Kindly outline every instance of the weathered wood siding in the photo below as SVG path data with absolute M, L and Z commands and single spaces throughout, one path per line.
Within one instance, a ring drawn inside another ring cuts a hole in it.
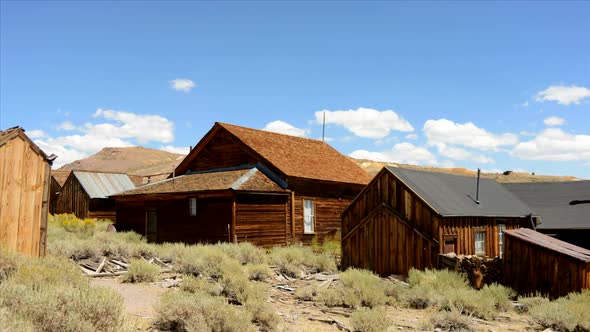
M 146 236 L 146 214 L 149 209 L 154 209 L 157 214 L 157 237 L 156 242 L 182 242 L 191 244 L 198 243 L 207 243 L 226 242 L 230 240 L 228 225 L 231 225 L 232 215 L 232 197 L 199 197 L 195 195 L 182 197 L 174 196 L 167 197 L 163 196 L 157 199 L 122 199 L 117 202 L 117 221 L 116 226 L 118 230 L 131 230 Z M 188 197 L 197 197 L 197 216 L 190 216 Z
M 444 242 L 445 238 L 450 237 L 456 238 L 457 251 L 456 254 L 471 255 L 475 255 L 475 232 L 485 231 L 485 256 L 494 257 L 500 255 L 499 240 L 499 229 L 498 224 L 504 224 L 507 230 L 523 227 L 528 227 L 529 221 L 525 218 L 507 218 L 485 217 L 445 217 L 440 225 L 440 253 L 444 253 Z
M 237 242 L 250 242 L 256 245 L 267 247 L 283 245 L 287 244 L 287 231 L 286 196 L 278 196 L 250 195 L 243 194 L 236 197 L 236 238 Z
M 538 292 L 554 298 L 566 295 L 571 292 L 578 292 L 585 288 L 590 288 L 590 262 L 583 262 L 567 255 L 539 246 L 506 234 L 505 239 L 505 251 L 503 261 L 503 267 L 504 283 L 514 289 L 520 294 L 534 294 Z
M 88 217 L 88 213 L 90 206 L 90 198 L 80 183 L 72 172 L 64 184 L 58 197 L 57 206 L 57 213 L 60 214 L 66 213 L 73 214 L 77 217 L 82 219 Z
M 57 201 L 61 187 L 57 181 L 52 177 L 51 176 L 50 189 L 49 212 L 51 214 L 56 214 L 57 212 Z
M 48 205 L 50 185 L 50 165 L 43 155 L 39 154 L 29 141 L 17 136 L 0 145 L 0 245 L 19 252 L 29 256 L 35 256 L 44 255 L 46 250 L 46 239 Z

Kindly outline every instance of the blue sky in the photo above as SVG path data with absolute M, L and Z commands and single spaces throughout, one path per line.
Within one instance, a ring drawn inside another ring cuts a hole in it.
M 489 170 L 521 170 L 543 174 L 562 174 L 590 178 L 590 2 L 450 2 L 273 2 L 48 2 L 1 1 L 0 16 L 0 128 L 22 125 L 45 151 L 58 154 L 57 166 L 87 156 L 106 146 L 139 145 L 181 152 L 196 142 L 218 121 L 315 138 L 321 137 L 321 116 L 325 110 L 329 143 L 346 155 L 404 163 Z

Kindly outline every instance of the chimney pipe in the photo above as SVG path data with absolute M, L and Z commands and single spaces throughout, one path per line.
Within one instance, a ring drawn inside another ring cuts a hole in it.
M 478 204 L 480 203 L 479 199 L 479 195 L 480 177 L 480 172 L 481 172 L 480 168 L 478 168 L 477 173 L 477 179 L 476 196 L 476 204 Z

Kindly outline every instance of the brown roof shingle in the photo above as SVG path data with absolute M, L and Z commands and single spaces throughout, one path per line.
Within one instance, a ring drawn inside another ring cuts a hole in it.
M 241 191 L 282 192 L 289 192 L 283 189 L 256 168 L 246 168 L 237 170 L 209 172 L 184 175 L 148 184 L 130 191 L 119 193 L 115 196 L 124 196 L 146 194 L 178 193 L 191 192 L 225 190 L 231 189 Z
M 218 128 L 222 128 L 230 133 L 243 143 L 249 147 L 262 158 L 285 174 L 285 176 L 327 181 L 360 184 L 366 184 L 372 179 L 365 171 L 352 161 L 324 142 L 317 140 L 281 134 L 222 123 L 216 123 L 211 132 L 213 132 Z M 186 159 L 191 160 L 190 152 Z
M 64 184 L 71 172 L 71 170 L 52 170 L 51 173 L 51 175 L 56 181 L 60 186 L 63 186 Z

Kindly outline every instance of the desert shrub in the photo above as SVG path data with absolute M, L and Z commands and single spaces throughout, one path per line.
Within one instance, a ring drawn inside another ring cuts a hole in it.
M 535 295 L 519 297 L 517 300 L 525 306 L 520 310 L 527 312 L 533 307 L 548 303 L 551 301 L 548 298 L 544 297 L 540 294 Z
M 308 285 L 301 287 L 297 288 L 294 293 L 294 296 L 298 299 L 306 301 L 310 301 L 314 299 L 317 296 L 318 290 L 317 286 L 314 284 L 310 284 L 312 285 Z
M 195 277 L 191 275 L 184 275 L 182 281 L 179 288 L 183 291 L 195 294 L 201 293 L 205 293 L 213 296 L 217 296 L 221 295 L 223 291 L 223 287 L 216 282 L 207 280 L 207 279 L 199 277 Z
M 381 332 L 386 331 L 391 324 L 391 322 L 387 315 L 386 310 L 382 307 L 376 307 L 371 309 L 361 309 L 356 311 L 352 313 L 350 320 L 354 332 Z
M 35 331 L 119 331 L 123 326 L 122 305 L 122 298 L 114 291 L 109 289 L 97 287 L 91 287 L 74 265 L 65 259 L 48 257 L 44 259 L 30 259 L 27 265 L 22 266 L 5 282 L 0 285 L 0 308 L 19 319 L 16 323 L 33 324 Z
M 549 301 L 538 296 L 526 299 L 520 299 L 527 307 L 530 315 L 536 322 L 544 328 L 549 328 L 559 331 L 590 331 L 590 290 L 584 290 L 579 293 L 571 293 L 564 297 L 559 298 L 554 301 Z
M 271 305 L 267 303 L 262 300 L 250 300 L 245 306 L 246 310 L 250 313 L 252 321 L 261 327 L 263 331 L 273 331 L 277 329 L 281 321 L 281 319 L 277 314 Z
M 168 259 L 174 261 L 179 261 L 179 257 L 183 257 L 187 254 L 189 246 L 183 243 L 176 242 L 174 243 L 164 243 L 156 247 L 157 255 L 162 259 Z
M 125 282 L 137 283 L 138 282 L 151 282 L 155 281 L 158 276 L 160 272 L 159 266 L 150 263 L 142 259 L 131 259 L 128 268 L 128 273 L 124 275 L 123 280 Z
M 286 247 L 276 247 L 271 250 L 270 255 L 270 259 L 273 264 L 279 267 L 280 271 L 292 277 L 297 278 L 301 277 L 302 273 L 301 267 L 304 267 L 313 271 L 314 272 L 320 272 L 324 271 L 329 272 L 333 272 L 337 270 L 336 262 L 334 258 L 326 254 L 315 254 L 311 248 L 302 246 L 288 246 Z
M 251 318 L 248 312 L 240 308 L 228 304 L 223 298 L 217 297 L 213 297 L 203 294 L 192 294 L 185 292 L 170 292 L 164 294 L 158 307 L 156 308 L 157 316 L 154 326 L 160 330 L 171 331 L 207 331 L 230 332 L 242 332 L 257 331 L 256 327 L 251 323 Z
M 51 255 L 69 258 L 77 260 L 88 258 L 99 258 L 102 254 L 102 249 L 101 251 L 102 244 L 98 241 L 92 238 L 82 239 L 75 236 L 68 238 L 58 238 L 51 236 L 49 231 L 48 238 L 47 252 Z
M 507 311 L 512 308 L 512 304 L 511 300 L 516 294 L 516 292 L 510 288 L 504 286 L 496 283 L 489 285 L 485 285 L 479 292 L 479 297 L 487 298 L 491 299 L 496 309 L 503 311 Z
M 74 214 L 60 214 L 55 216 L 51 215 L 49 216 L 48 221 L 49 225 L 53 226 L 57 226 L 62 228 L 66 231 L 84 237 L 92 236 L 99 227 L 104 225 L 105 230 L 108 222 L 88 218 L 82 219 L 77 218 Z
M 21 255 L 15 252 L 0 246 L 0 283 L 7 278 L 16 271 L 19 267 L 23 263 L 24 259 Z
M 318 299 L 329 306 L 335 306 L 342 305 L 355 308 L 362 307 L 368 307 L 370 308 L 385 304 L 387 301 L 387 297 L 385 293 L 386 289 L 384 281 L 370 271 L 351 268 L 344 272 L 340 273 L 340 284 L 333 288 L 319 290 Z
M 240 243 L 219 243 L 215 245 L 219 249 L 230 257 L 238 260 L 242 264 L 261 264 L 265 262 L 266 258 L 266 254 L 264 250 L 248 242 L 242 242 Z
M 246 269 L 248 273 L 249 277 L 250 280 L 263 281 L 269 278 L 273 275 L 273 272 L 268 265 L 263 263 L 264 264 L 258 264 L 246 265 Z
M 35 331 L 34 325 L 31 321 L 24 318 L 19 314 L 9 312 L 6 308 L 0 307 L 0 326 L 3 330 L 8 331 L 33 332 Z
M 311 243 L 311 247 L 314 252 L 327 254 L 333 256 L 340 256 L 341 252 L 341 243 L 339 239 L 335 238 L 325 237 L 323 243 L 320 244 L 318 238 L 314 237 Z
M 452 311 L 442 311 L 434 313 L 430 318 L 430 322 L 431 322 L 434 328 L 438 328 L 447 331 L 473 331 L 474 329 L 472 324 L 468 317 L 463 316 L 460 312 L 454 310 Z
M 196 245 L 194 246 L 187 246 L 183 255 L 177 256 L 174 265 L 175 269 L 180 273 L 213 278 L 218 279 L 224 275 L 228 266 L 227 262 L 232 261 L 239 267 L 240 264 L 234 259 L 232 259 L 218 248 L 213 246 Z

